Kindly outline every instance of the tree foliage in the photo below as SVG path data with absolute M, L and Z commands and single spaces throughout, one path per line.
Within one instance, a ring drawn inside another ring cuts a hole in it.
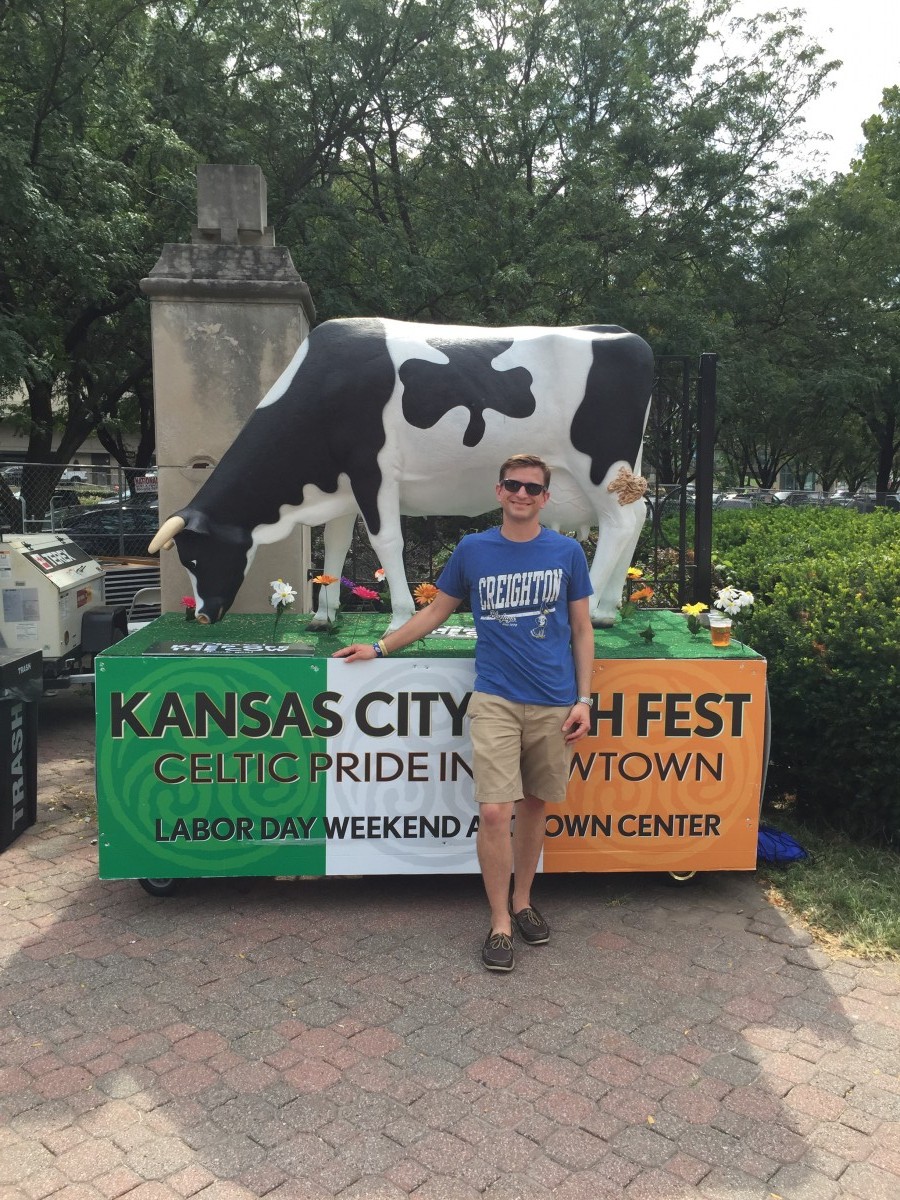
M 868 343 L 887 318 L 866 283 L 868 267 L 842 235 L 848 212 L 860 224 L 856 242 L 871 251 L 897 197 L 897 99 L 868 130 L 867 155 L 843 183 L 783 192 L 778 162 L 803 136 L 802 108 L 823 86 L 830 66 L 789 10 L 739 23 L 730 0 L 277 0 L 261 5 L 242 0 L 8 0 L 0 12 L 0 381 L 29 434 L 29 458 L 48 462 L 55 423 L 62 464 L 95 429 L 113 455 L 124 457 L 123 423 L 140 421 L 139 464 L 152 454 L 147 310 L 137 287 L 166 241 L 187 241 L 194 218 L 194 168 L 200 162 L 256 162 L 267 176 L 270 219 L 311 286 L 320 316 L 379 314 L 423 320 L 483 323 L 621 323 L 645 335 L 659 353 L 719 350 L 723 361 L 723 448 L 739 475 L 769 481 L 782 463 L 804 453 L 847 475 L 831 447 L 814 448 L 808 436 L 823 406 L 853 427 L 858 452 L 890 441 L 884 408 L 894 369 L 880 350 L 877 369 Z M 841 289 L 865 295 L 870 328 Z M 743 33 L 743 43 L 722 37 L 729 21 Z M 828 278 L 836 260 L 847 278 Z
M 896 234 L 900 212 L 900 88 L 886 89 L 881 112 L 865 124 L 865 150 L 848 173 L 825 184 L 808 183 L 789 196 L 781 212 L 771 218 L 755 240 L 731 306 L 735 352 L 725 368 L 725 414 L 729 423 L 720 442 L 737 475 L 749 474 L 768 486 L 786 462 L 817 472 L 824 488 L 840 478 L 855 484 L 872 477 L 879 493 L 896 490 L 900 479 L 900 248 Z

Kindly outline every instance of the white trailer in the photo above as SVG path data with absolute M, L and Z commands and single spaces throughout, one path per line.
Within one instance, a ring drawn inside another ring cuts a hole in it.
M 93 657 L 127 635 L 127 606 L 105 604 L 103 567 L 62 533 L 7 534 L 0 543 L 0 649 L 18 652 L 39 651 L 43 654 L 43 679 L 57 687 L 76 682 L 93 682 Z

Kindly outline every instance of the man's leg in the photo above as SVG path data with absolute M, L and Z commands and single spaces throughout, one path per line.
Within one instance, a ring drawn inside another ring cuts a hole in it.
M 517 803 L 513 842 L 514 866 L 514 889 L 509 901 L 515 924 L 523 940 L 530 945 L 542 945 L 549 941 L 550 929 L 545 919 L 532 904 L 531 891 L 545 836 L 545 813 L 547 800 L 556 803 L 565 800 L 570 754 L 566 747 L 562 733 L 562 725 L 569 711 L 566 707 L 531 708 L 527 710 L 523 739 L 522 773 L 525 797 Z
M 527 793 L 515 806 L 515 818 L 512 841 L 514 880 L 514 888 L 511 899 L 513 912 L 519 912 L 531 906 L 531 888 L 539 861 L 545 834 L 545 801 Z
M 491 930 L 495 933 L 511 934 L 512 927 L 508 906 L 510 879 L 513 868 L 513 851 L 510 830 L 511 819 L 514 808 L 514 804 L 482 803 L 479 809 L 479 824 L 477 836 L 477 853 L 491 914 Z

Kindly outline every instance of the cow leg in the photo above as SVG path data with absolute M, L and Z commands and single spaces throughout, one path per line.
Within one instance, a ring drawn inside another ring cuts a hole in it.
M 386 631 L 397 629 L 409 619 L 415 611 L 415 606 L 406 577 L 403 559 L 403 541 L 399 515 L 382 518 L 381 531 L 376 535 L 369 533 L 369 540 L 385 573 L 390 592 L 392 616 Z M 379 504 L 382 511 L 387 505 Z
M 339 581 L 329 585 L 320 587 L 317 610 L 307 628 L 311 630 L 327 629 L 336 619 L 340 604 L 340 578 L 343 573 L 345 564 L 352 540 L 357 514 L 355 510 L 326 522 L 324 526 L 324 574 L 334 577 Z
M 615 500 L 598 511 L 598 540 L 590 572 L 594 593 L 590 608 L 593 627 L 608 627 L 614 624 L 620 604 L 627 571 L 643 526 L 646 510 L 645 504 L 640 500 L 620 507 Z

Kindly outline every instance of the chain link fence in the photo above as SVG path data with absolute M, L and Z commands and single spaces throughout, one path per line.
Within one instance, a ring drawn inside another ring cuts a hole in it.
M 0 530 L 5 534 L 66 533 L 93 557 L 146 557 L 148 543 L 159 523 L 156 470 L 115 466 L 86 466 L 13 462 L 0 462 Z

